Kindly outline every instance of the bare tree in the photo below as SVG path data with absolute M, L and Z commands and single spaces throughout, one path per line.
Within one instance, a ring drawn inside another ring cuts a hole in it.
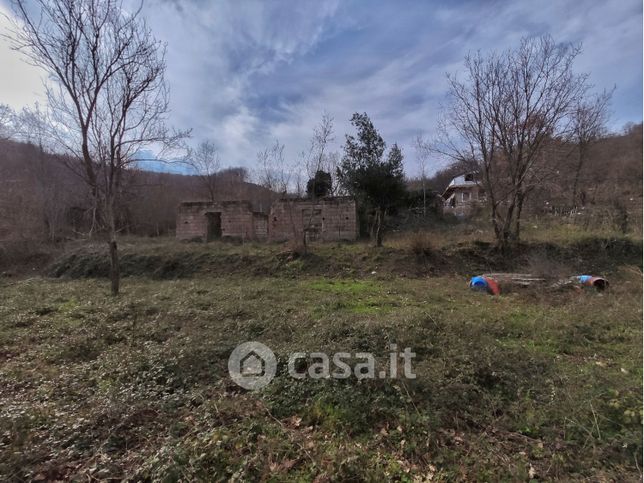
M 334 140 L 333 123 L 333 119 L 328 113 L 324 113 L 319 124 L 314 127 L 312 138 L 311 138 L 308 151 L 303 154 L 304 163 L 308 179 L 314 179 L 316 174 L 320 171 L 329 172 L 329 159 L 328 146 Z
M 258 178 L 259 184 L 272 191 L 277 193 L 283 200 L 288 208 L 288 214 L 294 242 L 298 240 L 298 228 L 295 211 L 295 200 L 293 196 L 289 196 L 288 192 L 292 181 L 294 181 L 296 193 L 296 196 L 301 196 L 302 192 L 302 176 L 298 163 L 292 166 L 288 165 L 284 156 L 284 145 L 277 140 L 272 146 L 257 154 L 258 170 Z
M 12 138 L 14 134 L 15 124 L 15 113 L 8 105 L 0 104 L 0 142 L 6 141 Z M 0 166 L 0 180 L 6 180 L 8 176 L 4 171 L 8 171 L 7 166 Z M 2 186 L 5 196 L 9 190 L 8 187 Z M 8 200 L 1 203 L 3 205 L 8 202 Z
M 205 190 L 208 194 L 210 201 L 214 201 L 217 189 L 218 177 L 221 167 L 220 158 L 214 143 L 207 141 L 200 143 L 196 150 L 190 150 L 186 158 L 186 162 L 195 172 Z
M 489 202 L 492 222 L 499 247 L 504 248 L 519 240 L 521 216 L 525 201 L 531 191 L 555 172 L 545 151 L 555 136 L 564 136 L 572 130 L 571 115 L 588 89 L 587 74 L 574 74 L 572 67 L 582 48 L 571 44 L 557 44 L 549 35 L 537 38 L 524 38 L 517 49 L 483 56 L 480 52 L 465 58 L 467 78 L 463 81 L 449 75 L 451 106 L 442 124 L 443 140 L 439 145 L 438 150 L 478 170 Z
M 432 151 L 430 143 L 424 140 L 422 136 L 418 135 L 414 142 L 414 146 L 416 153 L 416 159 L 418 164 L 423 196 L 423 216 L 426 216 L 427 212 L 427 167 L 430 157 Z
M 0 140 L 4 140 L 8 139 L 12 137 L 15 131 L 15 113 L 9 106 L 4 104 L 0 104 Z
M 578 199 L 578 193 L 580 177 L 583 169 L 587 161 L 589 150 L 593 144 L 605 134 L 608 117 L 608 108 L 613 91 L 605 91 L 588 99 L 579 99 L 572 113 L 572 127 L 570 137 L 570 141 L 574 143 L 576 147 L 576 161 L 574 164 L 574 176 L 571 197 L 571 206 L 576 206 Z
M 216 177 L 216 184 L 219 194 L 223 196 L 238 200 L 251 200 L 252 195 L 249 191 L 249 187 L 247 183 L 249 178 L 249 174 L 247 169 L 243 167 L 229 167 L 220 169 Z
M 331 195 L 338 196 L 346 194 L 346 192 L 339 181 L 338 174 L 338 169 L 341 160 L 341 156 L 339 152 L 335 151 L 331 151 L 326 155 L 325 162 L 325 170 L 331 174 Z
M 259 184 L 264 187 L 278 193 L 283 196 L 287 193 L 291 179 L 292 172 L 287 165 L 284 156 L 284 145 L 277 140 L 272 146 L 258 153 L 257 158 L 258 171 L 257 176 Z
M 320 173 L 327 173 L 332 184 L 331 175 L 329 171 L 329 159 L 328 146 L 333 140 L 333 119 L 329 114 L 324 113 L 319 124 L 314 128 L 308 151 L 304 156 L 306 172 L 308 177 L 307 188 L 307 194 L 315 202 L 317 195 L 316 183 L 319 182 Z M 303 214 L 303 223 L 302 242 L 305 254 L 307 253 L 309 237 L 313 238 L 317 235 L 315 226 L 316 210 L 313 207 Z
M 174 146 L 187 133 L 171 133 L 165 125 L 168 109 L 168 92 L 165 82 L 165 47 L 156 40 L 140 16 L 140 8 L 129 15 L 118 0 L 36 0 L 39 15 L 23 0 L 15 0 L 14 7 L 17 19 L 14 26 L 13 47 L 25 53 L 33 64 L 47 70 L 50 81 L 46 86 L 49 112 L 57 145 L 78 162 L 69 163 L 69 167 L 81 176 L 89 189 L 94 205 L 96 224 L 106 236 L 109 248 L 111 289 L 113 295 L 119 294 L 120 274 L 117 240 L 117 210 L 124 170 L 136 162 L 137 154 L 144 146 Z
M 47 238 L 52 242 L 58 238 L 64 224 L 65 208 L 70 195 L 64 188 L 60 174 L 53 164 L 61 157 L 53 155 L 47 145 L 49 128 L 45 114 L 37 104 L 32 108 L 24 108 L 16 117 L 16 130 L 18 138 L 34 146 L 37 153 L 26 163 L 26 167 L 32 178 L 36 197 L 42 209 L 42 216 Z

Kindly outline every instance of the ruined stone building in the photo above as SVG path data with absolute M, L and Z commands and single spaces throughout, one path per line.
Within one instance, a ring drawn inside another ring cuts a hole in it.
M 277 200 L 272 203 L 269 214 L 254 210 L 250 202 L 244 201 L 230 201 L 216 202 L 194 201 L 180 203 L 177 214 L 176 237 L 180 240 L 195 240 L 208 241 L 221 238 L 226 239 L 284 241 L 295 239 L 301 240 L 305 234 L 308 241 L 330 241 L 355 240 L 358 236 L 358 224 L 355 200 L 349 197 L 330 197 L 313 200 L 298 198 L 286 198 Z
M 176 237 L 180 240 L 194 240 L 209 241 L 222 238 L 248 240 L 263 240 L 267 238 L 267 214 L 260 212 L 254 211 L 251 203 L 247 201 L 227 201 L 221 202 L 199 201 L 182 202 L 178 209 L 176 224 Z
M 308 241 L 328 241 L 355 240 L 358 235 L 358 228 L 356 206 L 355 201 L 349 197 L 328 197 L 314 200 L 310 199 L 283 199 L 275 201 L 271 207 L 268 224 L 268 236 L 270 241 L 283 241 L 295 238 L 301 239 L 305 233 Z

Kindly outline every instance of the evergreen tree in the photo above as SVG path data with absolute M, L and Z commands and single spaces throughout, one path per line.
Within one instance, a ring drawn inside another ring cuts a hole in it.
M 383 222 L 389 211 L 404 198 L 406 191 L 403 169 L 403 155 L 401 150 L 395 143 L 391 148 L 385 158 L 386 144 L 376 129 L 366 113 L 360 114 L 355 112 L 350 121 L 357 128 L 357 137 L 347 134 L 344 149 L 344 155 L 338 170 L 338 178 L 341 185 L 373 214 L 370 230 L 372 238 L 377 246 L 382 246 L 383 230 Z

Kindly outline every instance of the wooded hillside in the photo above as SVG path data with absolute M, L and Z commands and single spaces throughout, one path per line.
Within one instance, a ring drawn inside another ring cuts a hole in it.
M 2 140 L 0 144 L 0 241 L 17 241 L 22 240 L 53 241 L 87 235 L 91 228 L 92 210 L 90 197 L 83 190 L 83 184 L 76 182 L 74 173 L 66 166 L 62 157 L 46 153 L 33 144 Z M 591 148 L 587 163 L 581 173 L 580 190 L 584 208 L 603 207 L 613 209 L 616 205 L 634 216 L 641 216 L 642 198 L 642 123 L 625 127 L 623 134 L 610 134 L 596 142 Z M 197 176 L 166 173 L 135 169 L 128 171 L 119 215 L 121 231 L 125 233 L 153 236 L 168 234 L 174 230 L 176 208 L 180 201 L 206 199 L 209 195 Z M 552 151 L 559 174 L 551 179 L 530 200 L 529 212 L 540 213 L 546 210 L 573 210 L 570 198 L 574 155 L 570 153 L 575 148 L 562 143 Z M 258 211 L 268 212 L 271 202 L 276 195 L 268 189 L 247 181 L 248 173 L 242 168 L 229 168 L 221 171 L 217 178 L 215 195 L 218 200 L 249 199 Z M 426 181 L 427 189 L 440 194 L 453 177 L 463 172 L 463 166 L 456 165 L 438 172 Z M 411 190 L 420 190 L 421 180 L 410 178 L 408 185 Z
M 91 231 L 92 219 L 91 201 L 82 184 L 77 182 L 74 172 L 68 168 L 71 160 L 47 153 L 32 144 L 3 140 L 0 144 L 0 241 L 34 240 L 53 241 L 86 235 Z M 127 171 L 119 213 L 120 229 L 124 233 L 154 236 L 166 234 L 174 230 L 176 207 L 181 201 L 207 199 L 207 193 L 197 176 L 133 169 Z M 216 176 L 216 200 L 244 199 L 252 202 L 256 210 L 267 212 L 274 194 L 269 190 L 247 181 L 247 173 L 241 168 L 224 169 Z

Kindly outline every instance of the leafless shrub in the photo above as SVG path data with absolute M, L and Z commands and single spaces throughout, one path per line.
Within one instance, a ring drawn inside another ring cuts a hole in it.
M 432 255 L 434 250 L 430 235 L 426 232 L 422 231 L 418 231 L 413 233 L 409 236 L 409 247 L 414 254 L 419 257 L 424 256 L 426 257 Z

